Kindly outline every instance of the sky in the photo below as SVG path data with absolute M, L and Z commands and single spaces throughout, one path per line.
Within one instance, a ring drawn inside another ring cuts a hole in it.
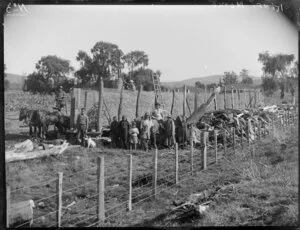
M 201 77 L 218 74 L 222 74 L 226 71 L 234 71 L 238 73 L 244 68 L 248 70 L 250 75 L 261 77 L 262 73 L 261 69 L 262 65 L 258 61 L 258 52 L 268 51 L 272 54 L 280 53 L 287 54 L 294 54 L 298 59 L 298 35 L 297 28 L 293 25 L 281 14 L 271 9 L 255 6 L 158 6 L 151 5 L 137 6 L 95 5 L 91 6 L 51 5 L 25 5 L 28 12 L 23 15 L 6 15 L 4 19 L 4 57 L 7 73 L 22 74 L 32 73 L 35 69 L 35 65 L 42 56 L 55 55 L 68 60 L 75 69 L 79 69 L 79 64 L 76 60 L 76 56 L 79 50 L 83 50 L 89 53 L 96 42 L 103 41 L 116 44 L 125 53 L 135 50 L 143 50 L 149 55 L 149 68 L 162 71 L 161 81 L 178 81 L 190 78 Z

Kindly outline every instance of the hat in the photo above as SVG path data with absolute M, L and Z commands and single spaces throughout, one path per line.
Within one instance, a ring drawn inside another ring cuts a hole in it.
M 146 111 L 145 116 L 149 116 L 151 115 L 147 112 Z

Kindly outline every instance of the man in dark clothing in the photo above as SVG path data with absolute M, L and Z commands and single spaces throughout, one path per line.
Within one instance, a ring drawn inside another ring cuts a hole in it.
M 113 120 L 110 126 L 111 142 L 111 148 L 114 148 L 119 146 L 118 139 L 119 126 L 118 123 L 116 115 L 115 117 L 114 115 Z
M 84 146 L 84 138 L 88 129 L 88 118 L 86 114 L 85 115 L 85 110 L 86 109 L 82 108 L 80 113 L 77 118 L 77 122 L 76 122 L 78 131 L 77 135 L 77 138 L 80 142 L 81 140 L 81 145 Z
M 119 125 L 120 137 L 122 144 L 125 149 L 128 149 L 128 137 L 130 125 L 125 116 L 122 116 L 122 120 L 121 120 Z

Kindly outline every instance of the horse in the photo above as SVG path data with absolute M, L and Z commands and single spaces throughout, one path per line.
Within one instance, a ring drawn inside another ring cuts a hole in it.
M 39 137 L 41 137 L 41 135 L 42 123 L 41 123 L 38 110 L 30 110 L 25 108 L 21 108 L 20 111 L 19 117 L 19 121 L 25 120 L 25 122 L 29 124 L 29 133 L 31 137 L 32 135 L 32 127 L 34 127 L 34 131 L 36 138 L 37 136 L 37 127 L 38 129 Z
M 58 112 L 52 112 L 41 110 L 29 110 L 23 107 L 20 111 L 19 119 L 20 121 L 24 119 L 29 119 L 30 136 L 31 134 L 32 136 L 32 126 L 34 126 L 34 131 L 36 135 L 36 126 L 38 129 L 39 137 L 44 138 L 48 130 L 48 126 L 51 125 L 55 125 L 58 129 L 60 133 L 64 133 L 66 130 L 70 128 L 70 118 L 61 114 Z

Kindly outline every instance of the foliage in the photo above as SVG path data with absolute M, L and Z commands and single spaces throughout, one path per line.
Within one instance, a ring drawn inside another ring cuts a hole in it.
M 213 89 L 217 87 L 217 84 L 215 83 L 211 83 L 206 85 L 207 90 L 209 90 Z
M 129 70 L 130 74 L 131 73 L 135 70 L 141 68 L 146 68 L 144 67 L 148 66 L 149 60 L 148 56 L 144 51 L 134 50 L 136 51 L 132 51 L 122 57 L 122 59 L 126 65 Z
M 267 96 L 271 96 L 277 89 L 277 84 L 276 79 L 275 79 L 271 77 L 262 77 L 262 86 L 263 90 Z
M 227 85 L 236 84 L 238 83 L 237 74 L 234 72 L 233 71 L 231 72 L 227 71 L 229 72 L 224 72 L 223 81 L 224 84 Z
M 199 81 L 198 80 L 195 84 L 197 88 L 201 89 L 205 89 L 205 84 L 204 84 Z
M 97 84 L 99 80 L 99 75 L 104 79 L 108 79 L 113 76 L 120 76 L 120 72 L 123 67 L 123 64 L 121 58 L 123 56 L 123 52 L 116 44 L 101 41 L 97 42 L 91 50 L 91 57 L 84 51 L 80 50 L 77 55 L 76 60 L 80 62 L 81 67 L 75 74 L 79 80 L 80 84 L 85 86 L 88 82 L 92 81 L 91 85 Z
M 249 78 L 249 71 L 245 69 L 242 69 L 240 73 L 240 77 L 242 78 L 241 83 L 242 84 L 253 84 L 253 80 L 250 76 Z
M 271 75 L 271 77 L 275 78 L 279 78 L 278 77 L 282 79 L 280 82 L 281 97 L 284 98 L 284 91 L 285 89 L 288 85 L 286 81 L 287 76 L 288 68 L 294 60 L 294 58 L 295 58 L 293 54 L 289 55 L 283 54 L 270 55 L 267 50 L 266 52 L 259 53 L 259 56 L 258 61 L 262 63 L 263 65 L 262 69 L 265 75 L 267 74 Z

